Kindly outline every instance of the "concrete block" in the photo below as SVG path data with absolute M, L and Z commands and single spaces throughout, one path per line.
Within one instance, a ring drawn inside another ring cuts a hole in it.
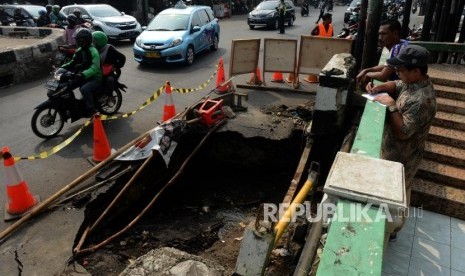
M 11 63 L 16 62 L 16 58 L 15 54 L 13 50 L 10 50 L 6 51 L 0 52 L 0 64 L 7 64 Z
M 338 152 L 328 175 L 324 188 L 324 192 L 331 195 L 364 203 L 371 203 L 378 206 L 382 203 L 387 204 L 388 208 L 392 210 L 396 210 L 407 207 L 403 164 L 399 163 L 350 153 Z
M 318 88 L 315 105 L 315 110 L 324 111 L 334 111 L 338 110 L 340 106 L 345 106 L 347 99 L 347 93 L 348 93 L 347 89 L 340 89 L 327 87 L 323 86 L 319 86 Z
M 245 229 L 241 246 L 237 260 L 235 270 L 235 275 L 248 276 L 260 276 L 264 273 L 269 260 L 269 256 L 273 248 L 274 242 L 275 237 L 273 233 L 268 232 L 263 234 L 263 236 L 257 236 L 255 233 L 253 223 Z
M 24 63 L 28 61 L 32 60 L 33 54 L 32 47 L 25 47 L 23 48 L 15 49 L 14 52 L 15 52 L 16 60 L 21 62 Z

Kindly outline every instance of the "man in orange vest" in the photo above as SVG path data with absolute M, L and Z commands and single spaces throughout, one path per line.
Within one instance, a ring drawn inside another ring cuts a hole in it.
M 323 21 L 324 22 L 320 23 L 312 30 L 311 35 L 315 36 L 326 37 L 332 37 L 333 35 L 333 27 L 331 23 L 332 23 L 332 14 L 328 13 L 325 13 L 322 17 Z

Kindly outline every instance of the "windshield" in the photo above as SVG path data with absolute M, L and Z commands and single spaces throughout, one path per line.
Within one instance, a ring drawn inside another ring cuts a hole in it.
M 276 10 L 274 9 L 278 6 L 278 2 L 270 1 L 263 1 L 265 2 L 261 2 L 257 7 L 256 10 Z
M 31 16 L 38 17 L 39 15 L 39 11 L 41 10 L 45 10 L 45 8 L 40 6 L 23 6 L 24 9 L 28 11 L 31 15 Z
M 146 30 L 153 31 L 170 31 L 187 30 L 189 21 L 189 14 L 159 14 L 154 18 L 148 26 Z
M 110 17 L 119 16 L 123 15 L 116 9 L 110 6 L 92 6 L 88 8 L 88 10 L 91 16 L 96 17 Z

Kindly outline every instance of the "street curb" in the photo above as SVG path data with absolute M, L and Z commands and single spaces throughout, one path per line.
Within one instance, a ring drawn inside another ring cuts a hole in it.
M 52 69 L 50 61 L 55 55 L 58 50 L 58 45 L 64 44 L 64 30 L 60 29 L 50 28 L 18 27 L 0 27 L 0 35 L 8 37 L 15 35 L 31 36 L 37 38 L 42 38 L 38 43 L 27 45 L 20 45 L 16 47 L 12 47 L 0 51 L 0 87 L 4 87 L 37 79 L 49 74 Z

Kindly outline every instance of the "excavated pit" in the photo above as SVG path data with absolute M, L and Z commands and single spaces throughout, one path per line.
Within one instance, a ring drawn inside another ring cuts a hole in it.
M 242 234 L 246 225 L 254 219 L 260 203 L 278 203 L 282 201 L 293 176 L 306 140 L 301 130 L 294 129 L 288 139 L 274 140 L 259 137 L 245 138 L 239 133 L 230 131 L 213 133 L 202 148 L 190 161 L 179 179 L 169 187 L 157 203 L 134 227 L 117 239 L 90 255 L 81 257 L 77 260 L 93 275 L 118 275 L 131 261 L 153 249 L 166 246 L 176 248 L 212 260 L 225 267 L 229 275 L 233 273 L 240 246 Z M 124 227 L 142 210 L 158 191 L 178 170 L 182 163 L 199 143 L 203 136 L 202 131 L 195 130 L 183 135 L 167 169 L 161 157 L 156 156 L 138 178 L 136 184 L 99 227 L 88 238 L 83 247 L 99 243 Z M 87 205 L 85 219 L 78 234 L 73 249 L 77 243 L 85 227 L 97 218 L 130 178 L 131 174 L 121 178 L 109 189 Z

